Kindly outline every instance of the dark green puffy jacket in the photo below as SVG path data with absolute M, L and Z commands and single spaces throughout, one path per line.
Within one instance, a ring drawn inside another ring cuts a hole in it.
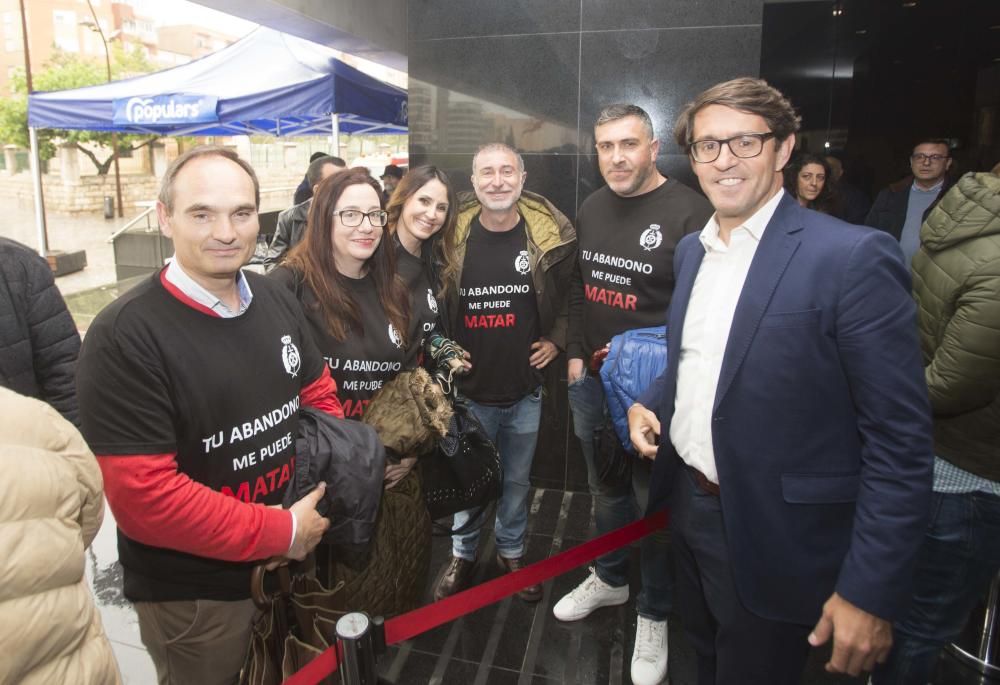
M 913 259 L 913 288 L 918 307 L 918 323 L 934 417 L 935 453 L 961 468 L 992 480 L 1000 480 L 1000 176 L 989 173 L 969 173 L 946 193 L 921 228 L 921 248 Z

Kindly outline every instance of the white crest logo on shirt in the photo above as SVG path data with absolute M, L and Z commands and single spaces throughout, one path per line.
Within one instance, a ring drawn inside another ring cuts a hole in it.
M 388 335 L 391 342 L 398 348 L 402 348 L 402 340 L 394 326 L 390 323 L 388 327 Z
M 662 242 L 662 235 L 660 231 L 660 225 L 656 224 L 652 224 L 643 232 L 640 237 L 639 243 L 642 248 L 647 251 L 651 251 L 659 247 Z
M 522 275 L 528 274 L 530 270 L 530 264 L 528 252 L 523 249 L 515 259 L 514 263 L 514 267 L 517 272 Z
M 296 377 L 301 365 L 301 361 L 300 354 L 296 346 L 292 343 L 292 339 L 290 335 L 285 335 L 280 338 L 283 345 L 282 352 L 282 359 L 285 369 L 292 377 Z
M 435 314 L 439 313 L 438 312 L 438 305 L 431 289 L 429 287 L 427 290 L 427 301 L 429 309 Z

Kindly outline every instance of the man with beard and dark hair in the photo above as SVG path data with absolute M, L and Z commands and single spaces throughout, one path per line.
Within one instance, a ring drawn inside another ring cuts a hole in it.
M 568 342 L 568 391 L 575 430 L 587 465 L 589 489 L 596 500 L 597 533 L 603 534 L 629 523 L 646 508 L 652 461 L 634 459 L 631 487 L 611 487 L 599 480 L 595 463 L 594 434 L 603 426 L 608 410 L 604 390 L 594 365 L 588 370 L 587 360 L 607 346 L 613 336 L 628 330 L 660 325 L 674 289 L 673 254 L 678 241 L 686 234 L 699 230 L 711 214 L 710 204 L 694 190 L 662 175 L 655 166 L 660 142 L 654 137 L 651 120 L 646 112 L 634 104 L 615 104 L 602 109 L 594 128 L 599 167 L 607 185 L 589 195 L 578 213 L 579 254 L 571 288 Z M 638 621 L 630 675 L 635 685 L 658 684 L 667 673 L 667 616 L 673 603 L 664 532 L 646 537 L 641 544 L 642 587 L 637 600 Z M 561 621 L 581 620 L 599 607 L 624 604 L 629 598 L 629 549 L 622 549 L 599 558 L 589 576 L 556 604 L 552 612 Z

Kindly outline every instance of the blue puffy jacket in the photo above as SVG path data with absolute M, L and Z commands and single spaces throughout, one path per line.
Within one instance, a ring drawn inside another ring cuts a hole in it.
M 666 326 L 630 330 L 613 337 L 609 347 L 609 351 L 600 370 L 600 376 L 605 392 L 609 415 L 617 435 L 628 452 L 635 454 L 629 435 L 627 410 L 655 379 L 663 373 L 667 364 L 667 349 Z

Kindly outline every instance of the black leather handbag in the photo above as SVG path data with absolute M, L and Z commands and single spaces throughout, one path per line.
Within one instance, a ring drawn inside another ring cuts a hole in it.
M 484 510 L 500 497 L 502 490 L 503 473 L 498 450 L 466 402 L 459 397 L 453 402 L 454 412 L 446 434 L 429 453 L 422 455 L 418 460 L 426 504 L 432 519 L 441 519 L 461 511 L 476 509 Z M 472 517 L 472 521 L 479 519 L 478 515 Z

